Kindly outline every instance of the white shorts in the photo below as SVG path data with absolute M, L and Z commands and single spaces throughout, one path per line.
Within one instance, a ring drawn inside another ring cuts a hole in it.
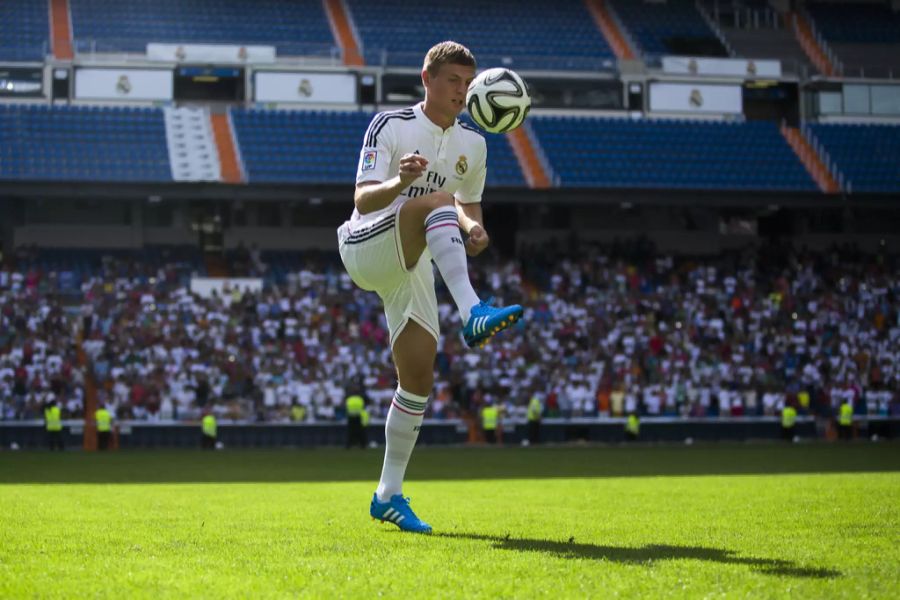
M 399 218 L 399 207 L 373 221 L 351 230 L 349 220 L 338 229 L 339 252 L 344 265 L 353 282 L 362 289 L 376 292 L 382 299 L 389 331 L 391 347 L 410 319 L 419 324 L 439 342 L 440 333 L 438 311 L 431 255 L 427 247 L 413 269 L 406 269 L 397 222 Z

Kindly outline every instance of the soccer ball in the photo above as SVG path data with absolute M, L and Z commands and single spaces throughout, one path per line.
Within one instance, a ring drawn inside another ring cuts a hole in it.
M 506 133 L 520 126 L 526 117 L 531 106 L 531 101 L 525 81 L 512 70 L 504 68 L 492 68 L 484 71 L 477 76 L 469 86 L 466 99 L 466 106 L 473 120 L 484 130 L 491 133 Z
M 13 451 L 18 451 L 20 448 L 17 442 L 11 442 L 10 445 L 10 450 Z

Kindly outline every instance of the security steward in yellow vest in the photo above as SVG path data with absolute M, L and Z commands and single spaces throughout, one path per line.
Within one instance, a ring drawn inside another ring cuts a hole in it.
M 637 441 L 639 437 L 640 427 L 639 416 L 635 413 L 630 413 L 627 418 L 625 426 L 625 436 L 627 441 Z
M 44 410 L 45 427 L 46 429 L 49 448 L 52 451 L 56 449 L 63 451 L 64 445 L 62 427 L 61 410 L 55 400 L 47 404 Z
M 102 406 L 95 411 L 95 418 L 97 433 L 98 449 L 102 451 L 108 450 L 110 442 L 112 426 L 112 416 L 105 406 Z
M 839 439 L 851 440 L 853 436 L 853 405 L 849 402 L 844 402 L 840 407 L 839 412 L 838 425 Z
M 497 444 L 497 431 L 499 416 L 499 409 L 493 404 L 482 407 L 482 426 L 484 431 L 485 439 L 489 444 Z
M 291 409 L 290 417 L 292 422 L 301 422 L 305 420 L 306 416 L 306 409 L 302 404 L 295 403 Z
M 201 445 L 203 449 L 214 450 L 217 442 L 217 421 L 215 416 L 211 413 L 208 413 L 201 419 L 202 441 Z
M 797 411 L 792 405 L 787 405 L 783 408 L 781 417 L 782 437 L 785 441 L 792 441 L 796 433 L 796 427 Z
M 353 445 L 357 445 L 361 448 L 365 448 L 366 444 L 366 435 L 363 423 L 363 414 L 365 411 L 365 400 L 361 394 L 351 394 L 346 400 L 347 427 L 346 448 L 350 448 Z
M 530 399 L 527 411 L 528 433 L 528 442 L 533 445 L 539 443 L 540 439 L 540 434 L 541 420 L 543 411 L 543 407 L 538 397 L 535 395 Z

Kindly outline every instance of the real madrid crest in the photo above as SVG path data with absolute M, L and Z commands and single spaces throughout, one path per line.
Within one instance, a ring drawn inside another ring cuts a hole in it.
M 699 89 L 693 89 L 690 94 L 689 99 L 689 103 L 691 107 L 699 108 L 703 106 L 704 100 L 702 95 Z
M 466 156 L 465 155 L 461 155 L 458 160 L 455 166 L 455 169 L 458 175 L 462 176 L 466 173 L 468 168 Z
M 132 89 L 132 85 L 127 75 L 121 75 L 118 80 L 116 84 L 116 90 L 118 94 L 126 95 L 130 93 Z

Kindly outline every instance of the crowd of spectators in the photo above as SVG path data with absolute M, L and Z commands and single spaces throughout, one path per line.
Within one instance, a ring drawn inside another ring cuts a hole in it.
M 523 249 L 514 260 L 491 255 L 469 262 L 475 289 L 505 304 L 517 302 L 526 306 L 525 319 L 480 350 L 468 350 L 460 340 L 460 321 L 443 285 L 438 285 L 442 331 L 429 417 L 448 419 L 492 402 L 503 406 L 507 415 L 522 416 L 529 398 L 538 395 L 548 417 L 622 416 L 633 412 L 651 416 L 716 417 L 777 414 L 790 403 L 802 414 L 830 415 L 847 399 L 860 414 L 900 414 L 900 257 L 882 253 L 869 256 L 847 246 L 816 253 L 775 243 L 706 257 L 675 256 L 657 252 L 644 240 L 610 245 L 549 244 Z M 0 272 L 0 403 L 3 419 L 39 418 L 45 401 L 56 398 L 67 417 L 80 417 L 88 377 L 95 384 L 98 400 L 111 407 L 119 418 L 158 421 L 197 419 L 206 409 L 234 421 L 328 421 L 342 418 L 344 398 L 353 391 L 364 391 L 374 417 L 385 416 L 396 383 L 378 296 L 355 288 L 335 255 L 293 254 L 293 267 L 269 278 L 259 294 L 231 288 L 204 298 L 190 292 L 190 278 L 198 263 L 155 252 L 153 257 L 108 253 L 90 269 L 50 271 L 37 255 L 9 262 Z M 63 279 L 70 293 L 60 293 Z

